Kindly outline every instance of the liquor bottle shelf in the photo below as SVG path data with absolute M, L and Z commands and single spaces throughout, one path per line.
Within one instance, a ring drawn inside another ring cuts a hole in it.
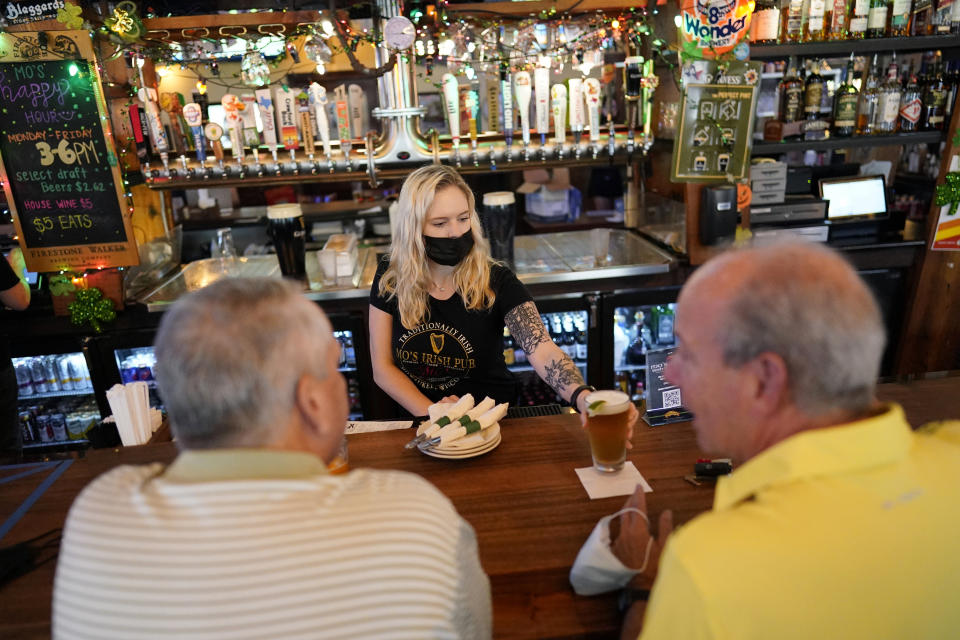
M 900 133 L 889 135 L 863 136 L 855 136 L 844 138 L 829 138 L 821 140 L 811 140 L 755 143 L 751 151 L 754 156 L 759 155 L 777 154 L 795 151 L 818 150 L 833 150 L 846 148 L 890 146 L 912 144 L 934 143 L 942 141 L 944 135 L 942 131 L 921 131 L 923 132 Z
M 756 45 L 750 47 L 750 57 L 754 60 L 767 60 L 785 58 L 789 56 L 820 56 L 848 54 L 852 52 L 859 54 L 896 51 L 900 53 L 960 47 L 960 35 L 954 34 L 941 35 L 877 38 L 798 43 L 788 43 L 772 45 Z

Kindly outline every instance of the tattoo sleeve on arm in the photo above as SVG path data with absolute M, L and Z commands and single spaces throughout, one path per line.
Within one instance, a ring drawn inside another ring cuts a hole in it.
M 564 355 L 559 359 L 553 359 L 546 365 L 543 380 L 560 395 L 567 398 L 566 390 L 571 390 L 583 384 L 584 380 L 579 370 L 572 360 L 568 356 Z
M 505 322 L 514 338 L 528 355 L 533 353 L 538 346 L 551 340 L 535 305 L 531 300 L 512 309 L 505 317 Z

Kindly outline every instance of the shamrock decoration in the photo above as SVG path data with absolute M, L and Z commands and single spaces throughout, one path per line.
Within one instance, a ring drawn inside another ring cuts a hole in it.
M 936 186 L 936 205 L 941 206 L 949 204 L 950 208 L 948 215 L 952 216 L 957 213 L 958 207 L 960 204 L 960 172 L 948 172 L 945 177 L 945 183 Z
M 67 295 L 77 289 L 69 276 L 64 274 L 59 274 L 51 276 L 50 281 L 49 288 L 52 295 L 60 296 Z
M 113 301 L 104 297 L 101 289 L 91 287 L 77 291 L 75 301 L 68 305 L 72 323 L 78 325 L 89 323 L 97 333 L 102 331 L 101 322 L 112 322 L 117 317 Z
M 137 6 L 129 0 L 126 0 L 117 4 L 112 15 L 104 19 L 104 25 L 111 31 L 116 34 L 123 40 L 127 42 L 133 42 L 137 40 L 145 34 L 145 28 L 138 15 L 137 10 Z
M 63 24 L 69 29 L 81 29 L 84 21 L 81 15 L 82 7 L 69 2 L 65 2 L 63 7 L 57 10 L 57 21 Z

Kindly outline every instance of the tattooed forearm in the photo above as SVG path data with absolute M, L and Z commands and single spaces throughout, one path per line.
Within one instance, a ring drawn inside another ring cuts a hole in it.
M 505 318 L 505 322 L 514 338 L 527 354 L 532 354 L 539 345 L 551 341 L 550 337 L 533 302 L 526 302 L 509 311 Z
M 566 397 L 566 391 L 571 390 L 585 383 L 579 370 L 571 359 L 564 354 L 560 359 L 552 360 L 546 365 L 543 378 L 545 382 L 561 396 Z

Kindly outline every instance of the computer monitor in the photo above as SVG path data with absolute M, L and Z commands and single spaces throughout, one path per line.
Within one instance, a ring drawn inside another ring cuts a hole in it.
M 819 181 L 821 199 L 828 201 L 827 220 L 829 224 L 859 223 L 887 218 L 887 205 L 885 184 L 883 175 L 870 175 L 839 178 L 827 178 Z

